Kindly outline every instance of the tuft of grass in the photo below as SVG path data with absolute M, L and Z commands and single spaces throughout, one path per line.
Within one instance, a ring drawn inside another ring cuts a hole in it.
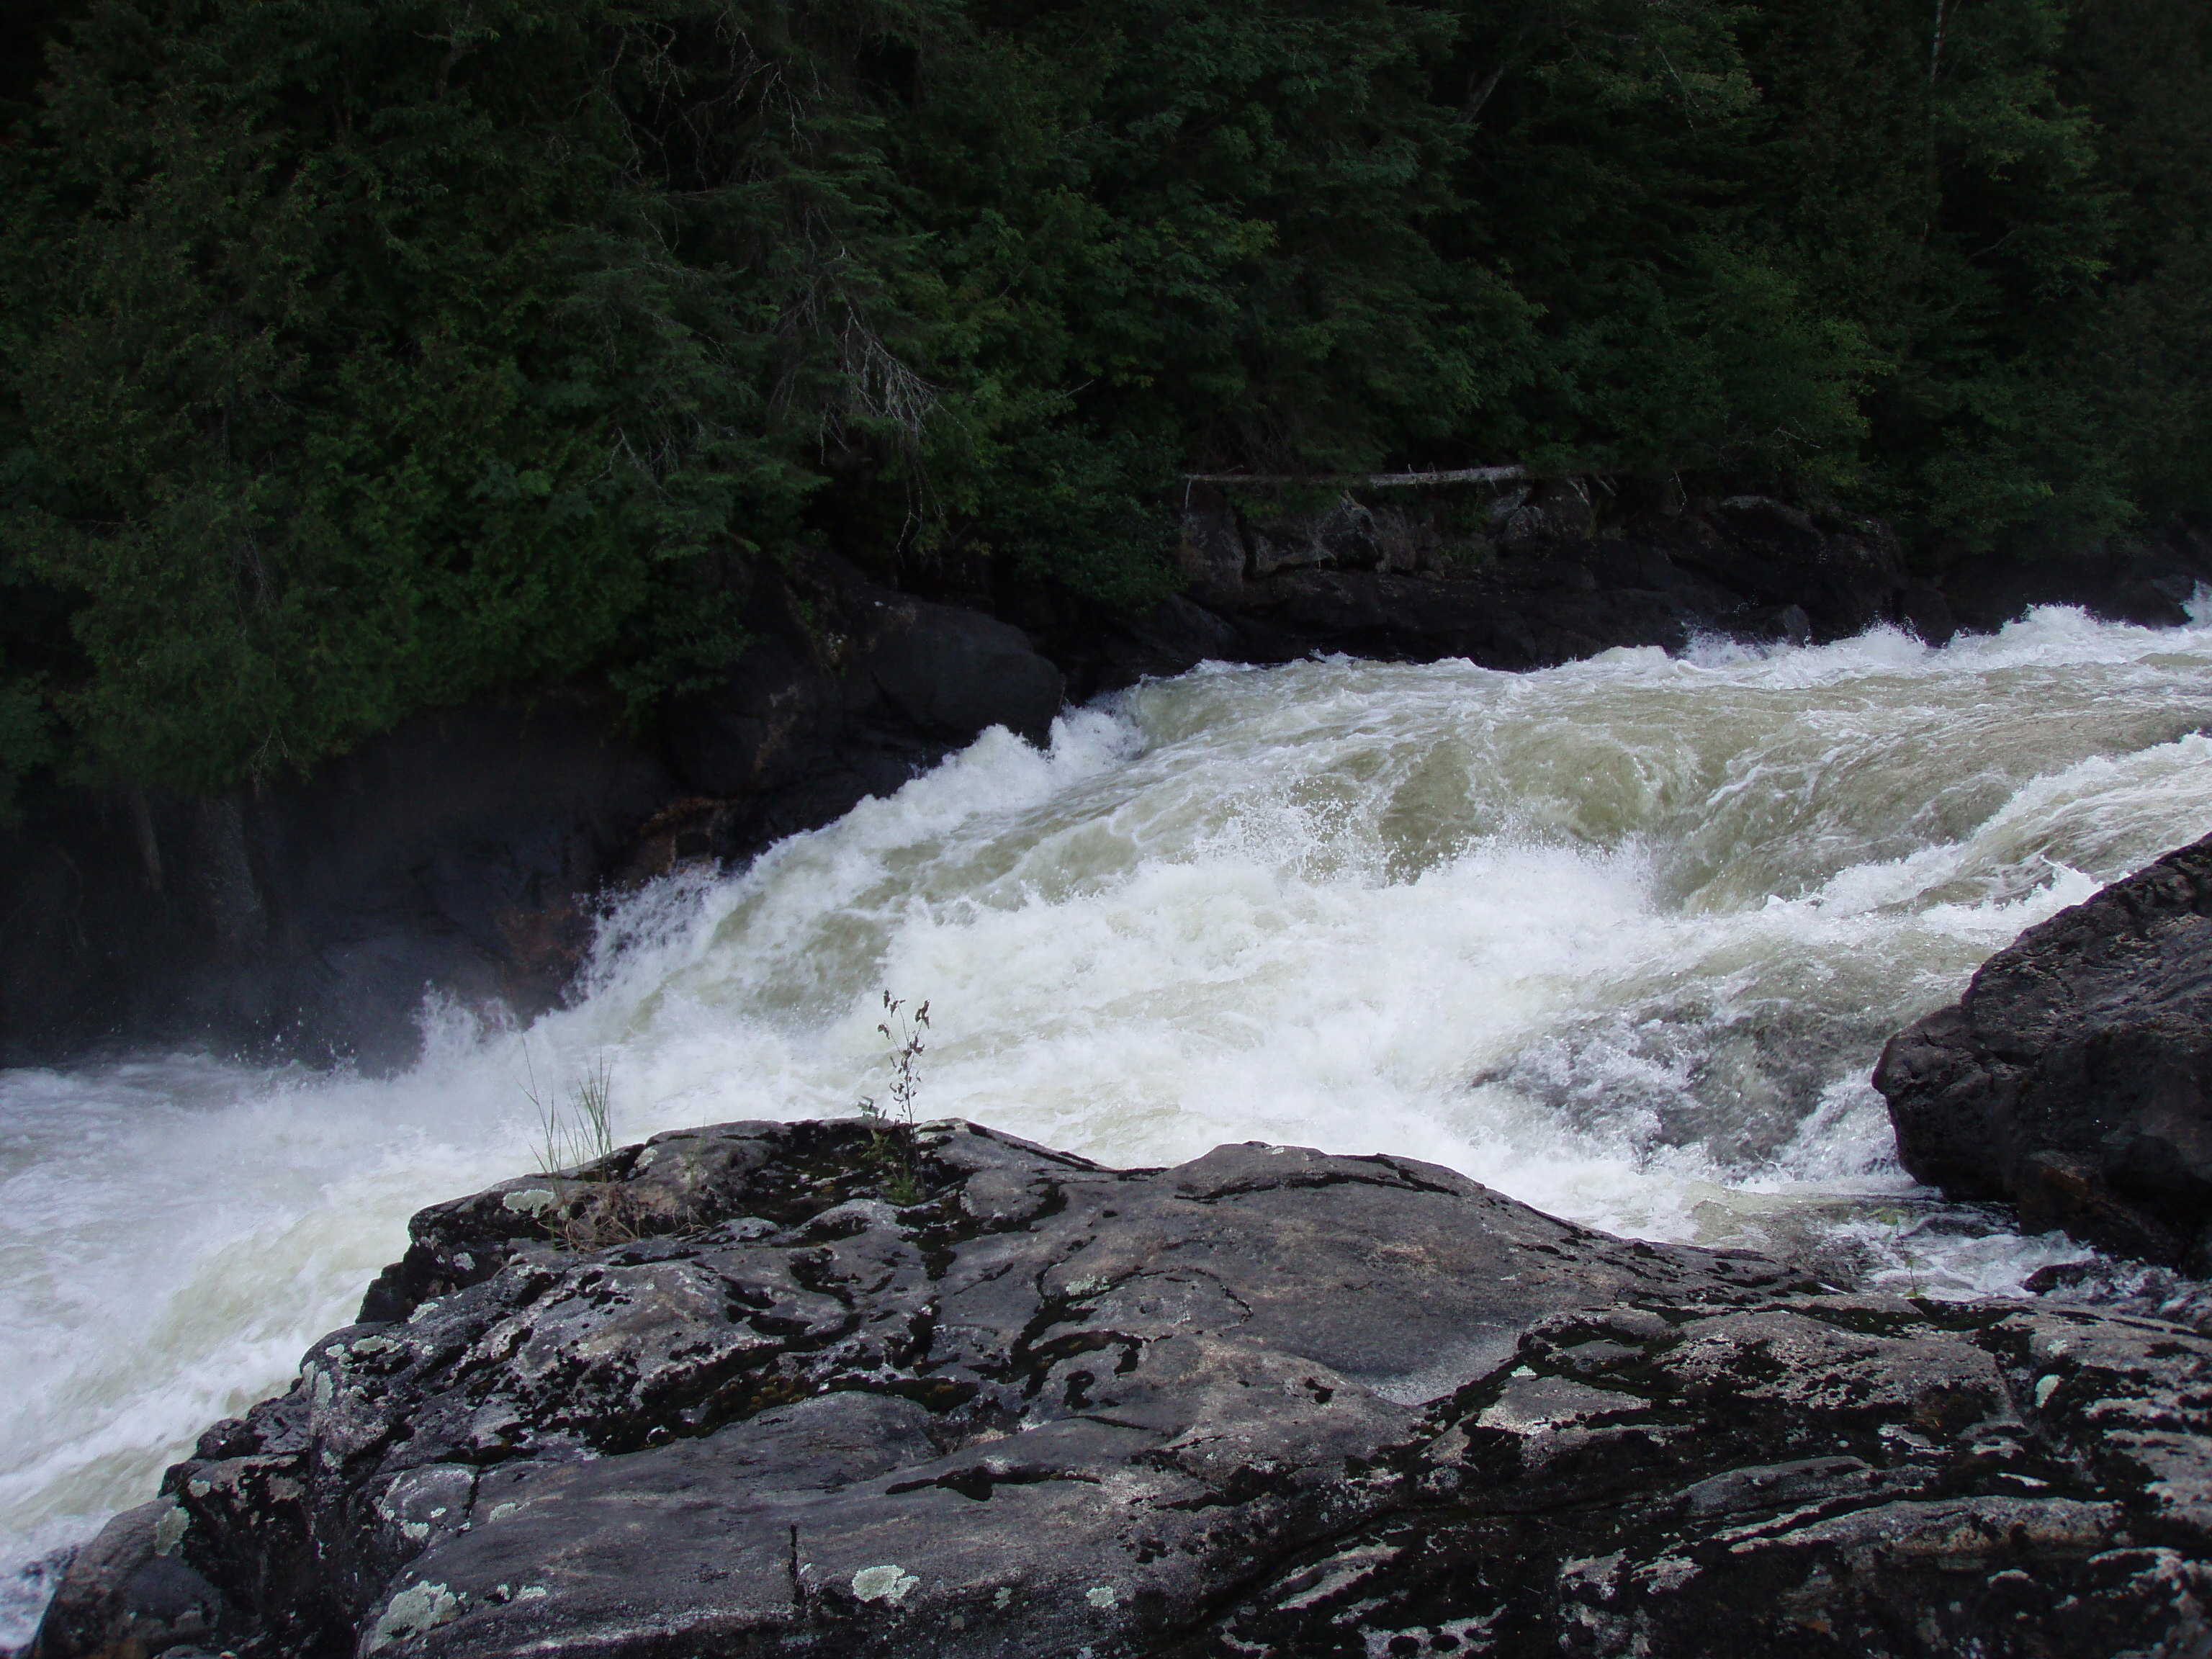
M 565 1179 L 568 1171 L 608 1158 L 616 1149 L 611 1125 L 612 1062 L 603 1052 L 593 1058 L 564 1089 L 550 1093 L 539 1087 L 527 1044 L 524 1048 L 526 1079 L 520 1086 L 538 1116 L 538 1132 L 533 1149 L 539 1173 L 551 1179 L 560 1203 L 540 1218 L 550 1237 L 574 1249 L 590 1250 L 634 1240 L 641 1235 L 630 1197 L 621 1182 Z
M 527 1046 L 524 1049 L 526 1079 L 521 1087 L 537 1115 L 540 1132 L 533 1146 L 540 1173 L 550 1176 L 609 1157 L 616 1150 L 611 1124 L 612 1062 L 604 1053 L 595 1056 L 566 1090 L 550 1094 L 540 1090 Z

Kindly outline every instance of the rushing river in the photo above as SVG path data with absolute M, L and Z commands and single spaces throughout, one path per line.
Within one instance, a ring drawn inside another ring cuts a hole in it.
M 2212 629 L 2147 632 L 2055 611 L 1938 651 L 1891 632 L 1809 649 L 1622 652 L 1534 675 L 1325 660 L 1265 670 L 1203 669 L 1066 716 L 1047 753 L 996 732 L 901 792 L 775 848 L 741 876 L 664 883 L 612 918 L 579 1002 L 521 1033 L 433 1010 L 426 1060 L 384 1081 L 169 1056 L 0 1079 L 0 1647 L 27 1635 L 46 1559 L 150 1490 L 198 1428 L 283 1384 L 312 1337 L 345 1321 L 415 1207 L 530 1168 L 537 1126 L 522 1085 L 550 1095 L 606 1066 L 618 1138 L 720 1119 L 842 1114 L 887 1082 L 880 990 L 932 1004 L 920 1115 L 968 1116 L 1113 1164 L 1165 1163 L 1246 1138 L 1440 1161 L 1558 1214 L 1653 1238 L 1760 1244 L 1801 1254 L 1827 1273 L 1946 1296 L 2007 1293 L 2039 1267 L 2081 1253 L 1936 1202 L 1899 1175 L 1869 1070 L 1887 1032 L 1957 993 L 1976 964 L 2025 927 L 2212 825 Z

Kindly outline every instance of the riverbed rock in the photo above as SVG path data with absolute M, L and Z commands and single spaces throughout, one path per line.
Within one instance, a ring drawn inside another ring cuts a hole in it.
M 2150 627 L 2180 626 L 2202 612 L 2198 597 L 2212 587 L 2212 520 L 2190 515 L 2148 527 L 2136 536 L 2106 539 L 2088 545 L 2028 550 L 2008 548 L 1954 553 L 1941 560 L 1940 581 L 1942 594 L 1960 629 L 1991 632 L 2038 605 L 2075 605 L 2100 618 Z
M 1446 1170 L 1407 1159 L 1232 1145 L 1175 1169 L 1115 1170 L 962 1122 L 890 1129 L 850 1122 L 732 1124 L 666 1134 L 574 1172 L 517 1180 L 424 1212 L 353 1325 L 316 1343 L 290 1391 L 208 1431 L 150 1508 L 118 1517 L 47 1614 L 36 1659 L 208 1651 L 292 1656 L 834 1655 L 860 1659 L 1477 1654 L 2200 1654 L 2212 1638 L 2212 1340 L 2160 1321 L 2035 1304 L 1954 1307 L 1830 1291 L 1761 1258 L 1620 1240 L 1545 1216 Z M 130 1588 L 156 1551 L 195 1583 L 208 1635 L 159 1622 Z
M 1332 652 L 1406 661 L 1459 656 L 1497 670 L 1538 669 L 1623 647 L 1682 649 L 1711 633 L 1769 643 L 1837 639 L 1886 621 L 1939 644 L 1960 628 L 1997 628 L 2033 604 L 2080 604 L 2100 617 L 2177 624 L 2212 580 L 2212 528 L 2176 523 L 2136 541 L 2033 557 L 1953 552 L 1919 569 L 1881 524 L 1753 495 L 1687 497 L 1678 483 L 1618 478 L 1484 489 L 1382 489 L 1315 502 L 1304 493 L 1193 483 L 1178 499 L 1177 593 L 1131 616 L 1030 585 L 995 586 L 988 561 L 943 560 L 908 572 L 927 592 L 897 592 L 826 550 L 751 573 L 739 606 L 751 642 L 739 659 L 646 718 L 590 681 L 422 714 L 299 777 L 283 773 L 211 799 L 34 780 L 0 841 L 0 1066 L 56 1063 L 100 1048 L 188 1047 L 388 1070 L 419 1056 L 428 1010 L 500 1021 L 553 1006 L 574 982 L 609 896 L 680 868 L 732 864 L 891 790 L 991 725 L 1041 738 L 1064 692 L 1079 700 L 1213 659 L 1267 665 Z
M 1891 1040 L 1874 1077 L 1888 1102 L 1902 1162 L 1915 1176 L 1957 1197 L 2012 1201 L 2031 1228 L 2062 1227 L 2086 1241 L 2153 1262 L 2212 1273 L 2212 837 L 2172 853 L 2027 932 L 1981 968 L 1959 1003 L 1929 1015 Z
M 77 1551 L 64 1571 L 40 1642 L 45 1650 L 98 1655 L 103 1659 L 131 1659 L 134 1655 L 174 1651 L 211 1637 L 223 1610 L 218 1592 L 177 1555 L 187 1518 L 177 1504 L 158 1498 L 116 1516 L 90 1544 Z

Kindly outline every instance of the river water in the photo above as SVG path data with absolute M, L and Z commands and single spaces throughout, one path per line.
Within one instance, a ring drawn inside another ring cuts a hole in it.
M 1113 1164 L 1166 1163 L 1247 1138 L 1431 1158 L 1563 1216 L 1651 1238 L 1761 1245 L 1800 1254 L 1830 1275 L 1954 1297 L 2010 1293 L 2036 1268 L 2083 1252 L 1936 1200 L 1900 1175 L 1869 1070 L 1888 1032 L 1958 993 L 1977 963 L 2027 926 L 2212 825 L 2212 628 L 2143 631 L 2055 610 L 1937 651 L 1889 631 L 1825 647 L 1623 651 L 1539 674 L 1322 660 L 1269 669 L 1204 668 L 1067 715 L 1045 752 L 995 732 L 899 793 L 773 849 L 740 876 L 666 881 L 611 916 L 577 1003 L 520 1032 L 457 1009 L 426 1010 L 427 1058 L 385 1081 L 170 1055 L 0 1078 L 0 1646 L 26 1637 L 57 1553 L 137 1501 L 202 1425 L 283 1386 L 313 1337 L 344 1322 L 416 1207 L 530 1168 L 538 1127 L 524 1085 L 554 1098 L 604 1066 L 618 1138 L 728 1118 L 840 1115 L 888 1083 L 880 993 L 931 1003 L 919 1115 L 966 1116 Z

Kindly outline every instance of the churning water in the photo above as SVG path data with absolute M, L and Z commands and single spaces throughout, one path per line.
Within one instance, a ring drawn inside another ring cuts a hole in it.
M 781 844 L 740 876 L 665 882 L 611 917 L 579 1002 L 521 1033 L 434 1014 L 428 1058 L 409 1075 L 381 1082 L 180 1058 L 0 1076 L 0 1545 L 14 1587 L 0 1644 L 23 1637 L 41 1592 L 35 1565 L 135 1501 L 200 1426 L 282 1385 L 310 1340 L 345 1320 L 416 1207 L 530 1167 L 535 1120 L 521 1091 L 611 1066 L 618 1136 L 729 1118 L 842 1114 L 887 1081 L 877 1003 L 882 988 L 933 1006 L 921 1115 L 965 1115 L 1113 1164 L 1165 1163 L 1246 1138 L 1441 1161 L 1553 1212 L 1647 1237 L 1760 1244 L 1809 1257 L 1826 1273 L 1951 1296 L 2001 1293 L 2073 1249 L 1936 1202 L 1899 1174 L 1868 1070 L 1890 1030 L 1957 994 L 1976 964 L 2022 928 L 2212 825 L 2212 628 L 2154 633 L 2050 611 L 1938 651 L 1889 631 L 1825 647 L 1625 652 L 1534 675 L 1326 660 L 1265 670 L 1203 669 L 1066 716 L 1045 753 L 1000 732 L 833 826 Z

